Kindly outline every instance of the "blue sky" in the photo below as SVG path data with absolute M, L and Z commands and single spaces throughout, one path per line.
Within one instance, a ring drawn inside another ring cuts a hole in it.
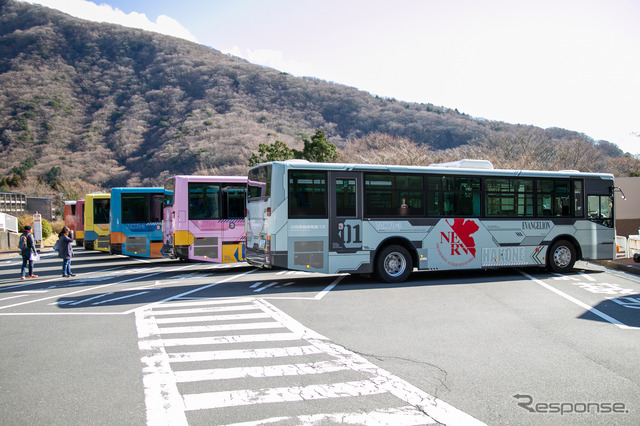
M 474 117 L 546 127 L 560 127 L 584 133 L 597 140 L 607 140 L 634 154 L 640 154 L 640 0 L 401 0 L 389 1 L 367 0 L 103 0 L 28 0 L 87 19 L 119 23 L 182 37 L 297 76 L 312 76 L 361 89 L 376 95 L 412 102 L 428 103 L 457 109 Z

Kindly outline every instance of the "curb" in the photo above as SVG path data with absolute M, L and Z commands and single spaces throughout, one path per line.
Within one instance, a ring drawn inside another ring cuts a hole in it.
M 598 264 L 605 267 L 622 271 L 633 274 L 640 275 L 640 263 L 634 264 L 630 264 L 622 263 L 611 260 L 590 260 L 589 262 L 593 263 Z

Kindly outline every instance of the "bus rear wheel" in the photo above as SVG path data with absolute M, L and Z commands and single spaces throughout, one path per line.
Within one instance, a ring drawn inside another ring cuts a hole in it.
M 565 240 L 559 240 L 552 245 L 548 253 L 548 266 L 553 272 L 560 273 L 566 273 L 573 269 L 576 259 L 576 250 L 573 244 Z
M 409 253 L 404 247 L 397 245 L 392 245 L 382 249 L 376 259 L 375 270 L 378 278 L 386 282 L 393 283 L 397 283 L 405 281 L 413 270 L 412 259 Z

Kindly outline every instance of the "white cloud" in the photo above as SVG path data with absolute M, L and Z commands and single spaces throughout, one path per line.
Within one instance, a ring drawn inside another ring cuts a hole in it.
M 285 59 L 283 51 L 268 49 L 257 49 L 253 50 L 249 49 L 245 49 L 244 51 L 237 46 L 234 46 L 230 49 L 222 50 L 223 53 L 233 55 L 245 59 L 251 63 L 265 66 L 289 73 L 298 76 L 306 76 L 310 75 L 310 66 L 304 63 Z
M 119 9 L 105 4 L 98 5 L 89 1 L 83 0 L 23 0 L 29 3 L 33 3 L 59 10 L 75 17 L 92 21 L 110 23 L 151 31 L 184 39 L 193 42 L 197 42 L 196 37 L 191 33 L 176 20 L 165 15 L 160 15 L 155 22 L 151 21 L 144 13 L 132 12 L 127 14 Z

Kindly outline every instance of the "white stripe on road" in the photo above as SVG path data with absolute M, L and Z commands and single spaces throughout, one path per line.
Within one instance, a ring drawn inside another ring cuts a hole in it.
M 228 331 L 251 330 L 265 329 L 280 328 L 284 328 L 284 326 L 277 322 L 271 322 L 249 323 L 228 324 L 218 325 L 192 326 L 177 327 L 159 328 L 159 334 L 173 334 L 192 333 L 211 332 Z
M 186 314 L 202 313 L 221 312 L 243 311 L 250 310 L 256 310 L 256 307 L 253 305 L 243 305 L 239 306 L 219 307 L 198 308 L 186 309 L 171 309 L 154 311 L 155 316 L 163 315 Z
M 410 426 L 431 424 L 436 423 L 431 417 L 411 406 L 406 406 L 395 408 L 374 410 L 368 412 L 346 413 L 315 414 L 311 415 L 303 415 L 295 417 L 276 417 L 267 419 L 263 419 L 258 422 L 249 422 L 237 423 L 227 426 L 251 426 L 281 423 L 282 424 L 298 424 L 305 425 L 328 424 L 351 424 L 356 425 L 360 424 L 370 426 Z
M 206 351 L 196 352 L 174 353 L 169 355 L 170 362 L 190 362 L 211 361 L 240 359 L 256 359 L 273 358 L 297 356 L 302 356 L 318 354 L 323 352 L 316 347 L 311 345 L 301 346 L 278 348 L 247 349 L 239 350 Z
M 213 392 L 183 395 L 185 407 L 187 411 L 241 406 L 258 404 L 307 401 L 332 398 L 354 397 L 379 394 L 388 392 L 368 380 L 329 384 L 292 387 L 268 388 L 253 390 L 248 389 L 244 390 Z
M 240 274 L 229 276 L 216 282 L 209 284 L 204 285 L 188 291 L 175 295 L 169 297 L 163 300 L 158 301 L 141 307 L 135 308 L 123 314 L 127 314 L 139 310 L 143 310 L 150 309 L 162 306 L 162 304 L 171 301 L 182 298 L 191 294 L 205 290 L 218 285 L 232 280 L 252 273 L 258 269 L 253 269 L 246 272 Z
M 156 339 L 158 335 L 158 327 L 150 310 L 136 310 L 135 315 L 140 349 L 145 355 L 141 359 L 144 365 L 143 370 L 143 383 L 145 399 L 147 425 L 170 425 L 187 426 L 188 424 L 185 413 L 185 407 L 172 371 L 166 351 L 163 345 L 150 345 L 150 339 Z
M 279 282 L 272 282 L 268 284 L 261 287 L 255 289 L 254 292 L 260 292 L 276 285 Z
M 131 278 L 116 282 L 102 285 L 95 287 L 90 288 L 86 288 L 76 291 L 60 295 L 56 295 L 44 298 L 31 300 L 29 301 L 14 304 L 0 307 L 0 309 L 4 309 L 17 306 L 44 301 L 56 298 L 60 299 L 81 293 L 99 289 L 136 280 L 139 280 L 163 273 L 164 272 L 157 272 L 149 274 L 139 277 Z
M 322 362 L 265 366 L 253 367 L 222 368 L 182 371 L 173 372 L 179 384 L 180 383 L 248 378 L 284 377 L 288 376 L 307 375 L 322 374 L 348 370 L 349 367 L 341 363 L 333 361 L 320 361 Z
M 590 276 L 584 272 L 579 272 L 579 274 L 589 281 L 593 282 L 597 281 L 596 279 Z
M 295 300 L 321 300 L 325 296 L 343 279 L 350 274 L 343 274 L 338 276 L 335 280 L 324 289 L 317 294 L 313 297 L 284 296 L 262 296 L 266 299 Z
M 163 311 L 163 309 L 173 309 L 177 307 L 185 307 L 202 306 L 221 305 L 225 305 L 245 303 L 252 303 L 254 298 L 244 298 L 230 299 L 224 299 L 212 300 L 209 298 L 205 300 L 187 302 L 173 303 L 165 305 L 158 305 L 153 307 L 155 315 L 156 314 Z
M 68 304 L 72 306 L 80 304 L 93 300 L 103 297 L 109 296 L 110 295 L 114 293 L 111 292 L 107 293 L 101 294 L 84 299 Z
M 297 333 L 275 333 L 271 334 L 243 335 L 236 335 L 213 337 L 208 337 L 173 339 L 163 339 L 162 342 L 165 346 L 181 346 L 204 345 L 238 343 L 272 342 L 279 341 L 288 341 L 301 340 L 302 336 Z
M 106 300 L 101 301 L 93 303 L 92 306 L 94 306 L 102 304 L 111 302 L 118 301 L 129 298 L 144 294 L 149 293 L 149 291 L 143 291 L 141 292 L 140 292 L 123 296 Z
M 597 309 L 592 307 L 544 282 L 522 271 L 518 271 L 523 275 L 541 286 L 559 295 L 569 301 L 579 306 L 589 312 L 590 312 L 608 322 L 615 325 L 620 328 L 629 330 L 634 329 L 640 330 L 640 327 L 629 326 L 606 314 Z
M 0 301 L 3 301 L 12 299 L 17 298 L 24 297 L 28 296 L 25 294 L 21 294 L 23 295 L 17 295 L 4 298 L 0 299 Z
M 194 322 L 200 322 L 223 321 L 255 319 L 270 318 L 268 314 L 260 312 L 260 313 L 239 314 L 221 315 L 212 315 L 200 316 L 186 317 L 164 318 L 155 319 L 157 324 L 189 323 Z

